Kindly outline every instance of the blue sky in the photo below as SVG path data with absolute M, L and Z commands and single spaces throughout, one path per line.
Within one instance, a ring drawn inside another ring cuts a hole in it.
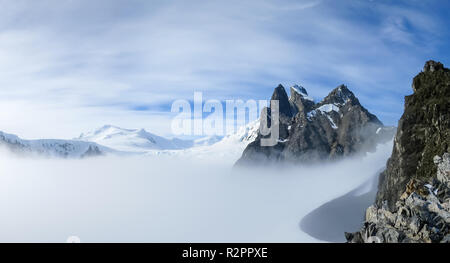
M 346 1 L 326 0 L 283 1 L 254 0 L 248 1 L 225 1 L 69 0 L 14 1 L 0 0 L 0 130 L 31 138 L 49 137 L 69 138 L 104 124 L 112 124 L 132 128 L 144 128 L 162 135 L 169 135 L 172 115 L 168 113 L 171 103 L 177 99 L 192 99 L 194 91 L 202 91 L 205 99 L 268 99 L 279 82 L 287 87 L 300 83 L 317 101 L 343 82 L 360 98 L 361 103 L 388 125 L 395 125 L 403 112 L 403 97 L 411 93 L 411 80 L 422 68 L 427 59 L 436 59 L 448 66 L 450 36 L 448 27 L 450 2 L 435 0 L 426 1 L 350 0 Z

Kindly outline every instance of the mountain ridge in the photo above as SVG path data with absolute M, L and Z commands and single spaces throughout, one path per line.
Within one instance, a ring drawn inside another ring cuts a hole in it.
M 16 135 L 5 133 L 0 130 L 0 145 L 5 147 L 14 153 L 21 155 L 32 155 L 52 157 L 75 158 L 80 158 L 104 155 L 105 154 L 115 152 L 113 149 L 91 142 L 84 142 L 73 140 L 51 139 L 46 139 L 30 140 L 22 139 Z

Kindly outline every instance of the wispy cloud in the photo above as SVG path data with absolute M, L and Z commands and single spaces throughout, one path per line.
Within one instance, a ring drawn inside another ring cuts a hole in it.
M 36 137 L 33 127 L 40 121 L 46 123 L 40 129 L 50 135 L 68 136 L 79 132 L 88 125 L 98 126 L 104 123 L 142 127 L 165 134 L 170 130 L 168 114 L 161 114 L 154 109 L 178 99 L 191 99 L 194 91 L 203 91 L 206 97 L 216 98 L 267 99 L 277 83 L 288 85 L 295 83 L 303 84 L 315 98 L 321 97 L 338 84 L 346 83 L 372 111 L 379 112 L 382 119 L 391 124 L 400 116 L 404 95 L 409 93 L 411 78 L 429 56 L 436 54 L 436 41 L 438 35 L 447 34 L 446 24 L 429 9 L 437 2 L 424 6 L 421 2 L 360 1 L 312 1 L 142 1 L 138 0 L 60 1 L 53 0 L 37 1 L 0 1 L 0 104 L 22 105 L 0 115 L 0 129 Z M 35 114 L 37 107 L 46 113 L 45 117 Z M 150 125 L 158 115 L 158 127 Z M 144 107 L 149 111 L 129 111 Z M 382 104 L 385 100 L 394 102 L 387 105 Z M 63 124 L 58 118 L 69 120 Z

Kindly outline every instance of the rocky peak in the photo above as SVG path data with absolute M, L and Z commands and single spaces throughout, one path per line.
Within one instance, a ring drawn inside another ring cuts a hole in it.
M 293 114 L 292 115 L 291 105 L 285 89 L 280 83 L 275 89 L 271 98 L 271 100 L 278 100 L 279 102 L 279 109 L 280 115 L 291 117 Z
M 383 129 L 383 124 L 372 114 L 359 104 L 358 100 L 346 86 L 342 85 L 333 90 L 321 103 L 315 104 L 313 100 L 309 98 L 306 89 L 297 85 L 291 87 L 290 108 L 286 102 L 286 94 L 283 86 L 279 85 L 271 98 L 280 100 L 280 119 L 278 144 L 272 147 L 265 147 L 260 144 L 261 136 L 247 146 L 237 164 L 242 165 L 266 164 L 276 162 L 291 162 L 295 163 L 331 160 L 361 152 L 371 151 L 379 143 L 392 139 L 393 133 L 388 129 Z M 269 108 L 266 115 L 271 116 Z M 262 113 L 262 118 L 268 118 Z M 268 121 L 270 126 L 270 117 Z
M 445 70 L 444 65 L 442 63 L 431 60 L 430 60 L 426 62 L 424 67 L 423 72 L 433 72 L 441 70 Z
M 348 89 L 347 86 L 342 84 L 333 90 L 319 103 L 320 105 L 329 104 L 334 104 L 340 106 L 342 106 L 349 102 L 351 102 L 354 104 L 359 104 L 358 100 L 353 93 L 353 92 Z

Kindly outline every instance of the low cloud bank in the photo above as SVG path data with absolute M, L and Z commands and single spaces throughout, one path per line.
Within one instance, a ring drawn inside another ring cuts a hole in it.
M 11 158 L 4 154 L 0 161 L 0 207 L 2 214 L 0 221 L 0 242 L 65 242 L 69 236 L 77 236 L 84 242 L 315 242 L 320 240 L 312 237 L 299 228 L 299 221 L 312 211 L 325 203 L 349 192 L 374 176 L 385 164 L 392 151 L 392 142 L 378 146 L 377 151 L 364 157 L 319 166 L 278 169 L 257 169 L 241 171 L 234 170 L 227 164 L 192 161 L 183 161 L 181 157 L 107 157 L 79 160 L 72 160 Z

